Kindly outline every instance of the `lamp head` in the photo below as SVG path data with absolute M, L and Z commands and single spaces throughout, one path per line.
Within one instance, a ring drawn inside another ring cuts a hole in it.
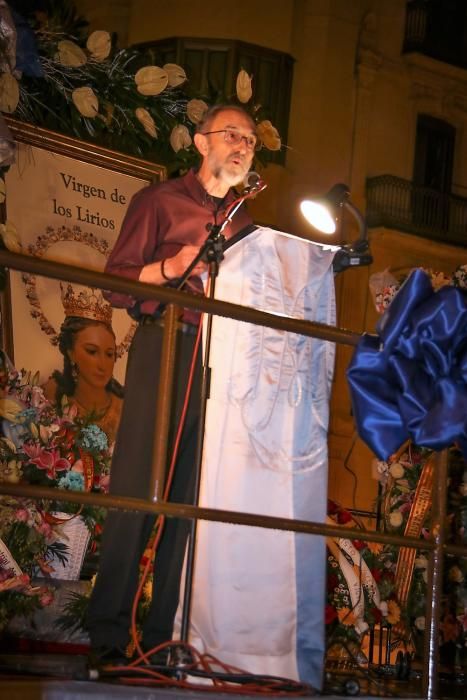
M 338 214 L 338 208 L 342 206 L 348 199 L 350 195 L 350 191 L 347 185 L 340 183 L 333 186 L 324 197 L 314 200 L 303 200 L 300 204 L 300 208 L 303 215 L 309 223 L 320 231 L 327 234 L 333 234 L 336 230 L 336 221 Z
M 336 221 L 341 207 L 345 208 L 355 219 L 358 225 L 359 231 L 358 239 L 352 243 L 342 246 L 335 256 L 333 266 L 335 273 L 340 272 L 348 268 L 371 264 L 372 258 L 369 247 L 366 222 L 362 214 L 350 201 L 350 191 L 348 186 L 342 183 L 338 183 L 332 187 L 324 197 L 316 200 L 303 200 L 300 204 L 301 212 L 309 223 L 323 233 L 332 234 L 336 232 Z

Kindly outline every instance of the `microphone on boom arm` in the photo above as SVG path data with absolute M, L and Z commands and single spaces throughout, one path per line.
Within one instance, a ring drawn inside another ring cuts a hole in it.
M 242 196 L 249 195 L 255 195 L 265 189 L 267 185 L 258 173 L 254 171 L 248 172 L 243 180 L 243 184 L 244 188 L 242 192 Z

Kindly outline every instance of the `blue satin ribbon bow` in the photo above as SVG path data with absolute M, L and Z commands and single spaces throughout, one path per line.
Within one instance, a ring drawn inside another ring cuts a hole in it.
M 354 415 L 359 435 L 380 459 L 387 459 L 409 438 L 417 445 L 439 450 L 457 443 L 467 458 L 467 294 L 462 289 L 446 286 L 435 292 L 425 271 L 418 269 L 413 271 L 379 321 L 376 328 L 378 336 L 364 334 L 356 348 L 347 372 Z

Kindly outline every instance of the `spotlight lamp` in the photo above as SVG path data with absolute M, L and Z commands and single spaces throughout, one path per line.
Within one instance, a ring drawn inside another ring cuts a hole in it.
M 323 233 L 332 234 L 336 232 L 336 224 L 342 207 L 351 213 L 356 220 L 359 228 L 359 235 L 356 241 L 342 246 L 337 252 L 333 261 L 333 268 L 336 273 L 343 271 L 351 267 L 357 267 L 371 264 L 373 259 L 369 249 L 368 236 L 366 223 L 362 213 L 350 202 L 350 191 L 347 185 L 340 183 L 333 186 L 324 197 L 314 200 L 303 200 L 300 205 L 301 213 L 310 224 Z

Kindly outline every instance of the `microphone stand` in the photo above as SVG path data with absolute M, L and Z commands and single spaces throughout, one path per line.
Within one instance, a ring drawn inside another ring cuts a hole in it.
M 209 298 L 214 300 L 216 281 L 219 271 L 220 263 L 224 257 L 223 248 L 226 241 L 223 232 L 243 203 L 248 198 L 265 189 L 266 184 L 261 181 L 261 186 L 247 188 L 238 199 L 233 202 L 222 224 L 209 224 L 205 227 L 210 232 L 195 258 L 185 271 L 177 286 L 179 290 L 185 283 L 194 267 L 203 259 L 208 262 Z M 211 369 L 209 365 L 210 355 L 213 317 L 211 313 L 206 313 L 206 327 L 202 372 L 200 407 L 200 414 L 195 464 L 194 505 L 198 504 L 199 500 L 201 468 L 204 444 L 204 436 L 207 406 L 210 390 Z M 192 596 L 193 572 L 195 555 L 197 524 L 197 519 L 192 519 L 189 535 L 188 544 L 180 637 L 182 642 L 188 643 L 190 615 Z M 175 665 L 183 665 L 191 660 L 186 658 L 183 646 L 175 650 Z

